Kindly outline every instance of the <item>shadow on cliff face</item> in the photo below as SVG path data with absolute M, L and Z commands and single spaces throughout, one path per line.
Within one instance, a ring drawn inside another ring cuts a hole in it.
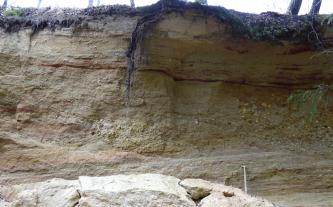
M 4 146 L 8 145 L 9 144 L 15 144 L 15 142 L 11 140 L 7 139 L 0 138 L 0 152 L 6 151 L 5 150 Z
M 2 138 L 0 138 L 0 153 L 5 152 L 9 150 L 8 148 L 27 148 L 27 147 L 14 141 L 14 140 Z

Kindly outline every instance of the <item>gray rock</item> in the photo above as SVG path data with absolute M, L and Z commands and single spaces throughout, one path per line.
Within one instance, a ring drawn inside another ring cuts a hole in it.
M 253 197 L 247 194 L 241 190 L 237 188 L 232 187 L 221 184 L 213 183 L 204 180 L 198 179 L 185 179 L 179 184 L 182 186 L 190 193 L 193 199 L 202 199 L 197 206 L 202 207 L 217 207 L 215 206 L 224 207 L 274 207 L 274 205 L 265 199 Z
M 186 190 L 179 185 L 180 180 L 174 177 L 156 174 L 143 174 L 141 175 L 118 175 L 106 177 L 80 177 L 79 181 L 81 185 L 82 197 L 80 201 L 80 206 L 85 207 L 92 207 L 99 206 L 97 207 L 120 206 L 132 207 L 143 206 L 141 207 L 150 206 L 181 206 L 188 207 L 195 206 L 195 204 L 192 200 L 188 198 Z
M 80 196 L 78 191 L 79 185 L 78 181 L 72 181 L 60 179 L 53 179 L 43 182 L 29 184 L 17 185 L 10 188 L 6 189 L 4 193 L 7 194 L 8 199 L 10 202 L 9 206 L 18 207 L 73 207 L 79 202 Z
M 71 207 L 75 206 L 86 207 L 179 207 L 194 207 L 198 206 L 205 207 L 274 207 L 273 204 L 263 199 L 250 196 L 239 189 L 198 179 L 187 179 L 182 181 L 175 177 L 158 174 L 141 174 L 137 175 L 116 175 L 104 177 L 79 177 L 78 181 L 71 181 L 60 179 L 54 179 L 43 182 L 28 184 L 17 185 L 10 187 L 4 187 L 0 188 L 0 207 Z M 190 199 L 189 193 L 193 197 Z

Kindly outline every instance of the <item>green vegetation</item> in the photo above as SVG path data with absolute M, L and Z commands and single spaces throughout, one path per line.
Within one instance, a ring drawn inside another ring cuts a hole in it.
M 312 123 L 316 118 L 319 113 L 321 107 L 327 108 L 328 105 L 330 101 L 329 92 L 333 90 L 333 85 L 326 85 L 322 84 L 324 85 L 319 85 L 312 89 L 304 90 L 298 90 L 294 92 L 290 95 L 287 102 L 295 106 L 297 110 L 298 110 L 306 115 L 306 123 Z
M 12 8 L 5 10 L 3 14 L 5 16 L 23 16 L 24 14 L 23 10 L 20 8 L 16 8 L 12 7 Z
M 195 2 L 203 5 L 208 5 L 207 0 L 195 0 Z
M 323 25 L 329 25 L 333 24 L 333 14 L 328 14 L 330 15 L 325 15 L 324 14 L 323 19 L 321 23 Z

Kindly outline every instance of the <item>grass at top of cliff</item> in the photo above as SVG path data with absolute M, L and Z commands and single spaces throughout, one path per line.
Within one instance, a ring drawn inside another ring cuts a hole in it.
M 45 29 L 53 30 L 59 28 L 66 28 L 79 25 L 86 19 L 91 17 L 104 16 L 121 15 L 134 16 L 139 14 L 136 10 L 124 5 L 113 5 L 111 6 L 103 6 L 83 9 L 63 8 L 44 8 L 40 9 L 32 8 L 18 8 L 6 10 L 1 13 L 0 20 L 0 28 L 3 28 L 5 32 L 16 32 L 24 28 L 31 28 L 35 32 Z
M 321 31 L 320 17 L 316 18 L 311 18 L 307 16 L 296 16 L 284 15 L 271 12 L 267 12 L 259 15 L 255 14 L 244 13 L 226 9 L 218 6 L 207 6 L 196 3 L 187 3 L 180 1 L 176 1 L 172 5 L 168 5 L 165 9 L 161 1 L 149 6 L 141 7 L 134 9 L 124 5 L 115 5 L 94 7 L 83 9 L 63 8 L 59 9 L 45 8 L 41 9 L 31 8 L 16 8 L 20 11 L 20 15 L 2 15 L 0 18 L 0 28 L 2 28 L 7 32 L 14 32 L 18 31 L 22 28 L 27 28 L 31 27 L 34 31 L 42 30 L 48 28 L 53 30 L 57 28 L 68 27 L 81 24 L 83 20 L 92 16 L 96 17 L 101 16 L 123 15 L 130 16 L 143 16 L 156 15 L 162 11 L 171 12 L 182 12 L 186 10 L 193 10 L 204 13 L 202 14 L 215 17 L 222 22 L 228 24 L 233 35 L 250 39 L 279 42 L 284 40 L 297 41 L 308 41 L 314 23 L 317 31 Z
M 169 5 L 167 9 L 169 13 L 173 11 L 178 12 L 182 12 L 186 10 L 195 10 L 208 16 L 212 16 L 224 23 L 229 25 L 230 30 L 234 36 L 263 41 L 281 42 L 281 41 L 304 42 L 313 42 L 312 38 L 313 30 L 320 34 L 325 29 L 321 23 L 323 15 L 315 16 L 304 15 L 298 16 L 288 15 L 272 12 L 268 12 L 257 14 L 245 13 L 227 9 L 220 6 L 212 6 L 202 5 L 198 3 L 188 3 L 181 1 L 176 2 L 174 5 Z M 138 8 L 139 13 L 149 15 L 153 14 L 162 10 L 160 1 L 154 5 Z

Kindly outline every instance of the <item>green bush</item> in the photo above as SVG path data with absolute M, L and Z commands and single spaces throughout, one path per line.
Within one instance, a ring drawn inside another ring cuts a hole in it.
M 329 91 L 333 91 L 333 85 L 327 85 L 321 84 L 323 85 L 319 85 L 312 89 L 304 90 L 298 90 L 294 92 L 292 92 L 290 96 L 288 98 L 288 103 L 289 103 L 293 105 L 297 107 L 295 108 L 306 115 L 306 122 L 308 123 L 312 123 L 316 118 L 319 112 L 320 107 L 325 107 L 326 109 L 330 101 L 329 92 Z
M 5 10 L 3 14 L 5 16 L 23 16 L 24 13 L 21 8 L 11 8 L 6 10 Z

